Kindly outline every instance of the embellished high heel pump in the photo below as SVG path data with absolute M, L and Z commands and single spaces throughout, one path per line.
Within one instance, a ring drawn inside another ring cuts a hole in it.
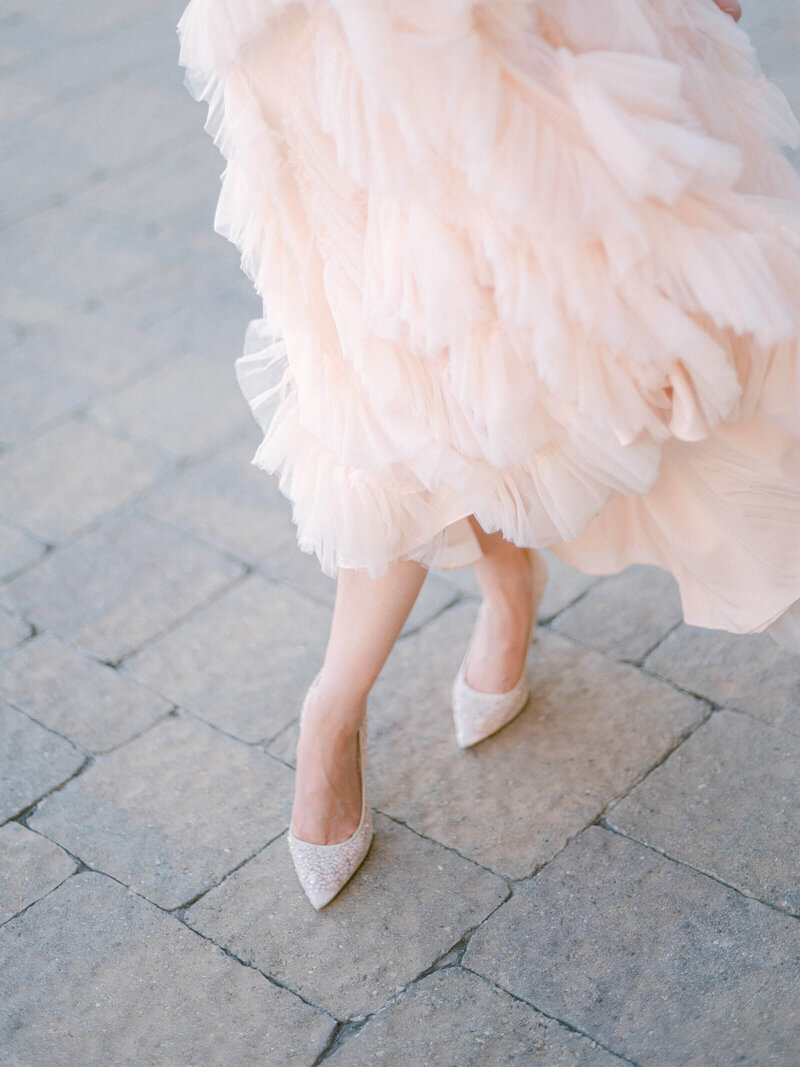
M 527 650 L 534 639 L 538 609 L 548 578 L 547 567 L 539 552 L 528 549 L 533 582 L 534 596 L 532 621 L 526 646 L 526 659 L 519 679 L 511 690 L 501 693 L 486 693 L 476 690 L 468 684 L 465 677 L 466 665 L 472 643 L 467 648 L 452 687 L 452 708 L 457 744 L 463 748 L 469 747 L 494 734 L 514 719 L 527 703 L 529 696 L 529 689 L 527 677 Z
M 366 748 L 367 734 L 365 718 L 357 733 L 358 757 L 361 781 L 361 815 L 359 825 L 349 839 L 327 846 L 304 841 L 295 837 L 289 828 L 287 840 L 295 870 L 301 885 L 313 907 L 318 910 L 331 901 L 351 878 L 363 861 L 369 849 L 373 835 L 372 813 L 367 803 L 366 790 Z M 301 725 L 309 697 L 319 678 L 319 673 L 311 684 L 304 700 L 300 718 Z

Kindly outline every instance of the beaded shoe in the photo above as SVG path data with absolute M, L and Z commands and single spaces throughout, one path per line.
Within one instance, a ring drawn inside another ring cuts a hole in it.
M 373 835 L 373 823 L 371 810 L 367 804 L 366 791 L 366 745 L 367 735 L 365 718 L 357 733 L 358 759 L 360 769 L 362 802 L 360 822 L 351 837 L 342 842 L 329 845 L 322 845 L 304 841 L 295 837 L 289 828 L 287 840 L 295 870 L 301 885 L 313 907 L 318 910 L 331 901 L 351 878 L 363 861 L 369 849 Z M 319 673 L 310 686 L 305 698 L 300 718 L 300 725 L 311 693 L 319 677 Z
M 465 677 L 466 665 L 472 643 L 471 641 L 452 686 L 452 706 L 457 744 L 463 748 L 469 747 L 494 734 L 510 722 L 523 708 L 529 699 L 529 689 L 527 677 L 527 656 L 519 679 L 510 691 L 499 693 L 486 693 L 476 690 L 468 684 Z M 541 555 L 535 550 L 527 549 L 530 559 L 534 592 L 533 613 L 526 651 L 534 639 L 538 608 L 548 579 L 547 567 Z

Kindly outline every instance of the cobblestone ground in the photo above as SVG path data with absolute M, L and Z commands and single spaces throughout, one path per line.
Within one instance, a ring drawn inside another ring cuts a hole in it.
M 230 246 L 211 229 L 222 161 L 202 128 L 205 111 L 182 89 L 174 27 L 182 7 L 171 0 L 3 0 L 0 22 L 2 97 L 3 364 L 0 370 L 0 771 L 0 1062 L 11 1067 L 110 1065 L 514 1064 L 795 1065 L 800 1061 L 800 892 L 798 888 L 800 664 L 765 636 L 737 637 L 683 626 L 673 579 L 643 566 L 597 581 L 550 561 L 552 575 L 532 656 L 535 681 L 532 705 L 509 728 L 473 751 L 455 748 L 447 692 L 475 617 L 476 591 L 470 571 L 433 574 L 371 699 L 370 784 L 377 838 L 362 869 L 331 907 L 314 913 L 295 882 L 286 847 L 297 711 L 324 647 L 333 587 L 296 548 L 288 508 L 271 481 L 249 464 L 260 436 L 233 376 L 246 322 L 261 310 Z M 800 107 L 800 2 L 751 0 L 746 22 L 768 72 Z

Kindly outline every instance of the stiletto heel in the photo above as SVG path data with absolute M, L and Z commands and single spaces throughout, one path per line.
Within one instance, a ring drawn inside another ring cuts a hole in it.
M 465 677 L 466 665 L 472 643 L 471 639 L 452 686 L 452 708 L 457 744 L 463 748 L 470 747 L 497 732 L 511 721 L 523 709 L 529 698 L 529 688 L 527 678 L 527 650 L 534 639 L 538 609 L 548 577 L 547 567 L 541 555 L 535 550 L 528 549 L 534 589 L 533 616 L 526 646 L 526 657 L 520 677 L 512 689 L 502 693 L 486 693 L 476 690 L 468 684 Z
M 366 787 L 366 750 L 367 734 L 366 717 L 357 732 L 358 757 L 361 779 L 361 815 L 359 824 L 351 837 L 342 842 L 329 845 L 322 845 L 304 841 L 295 837 L 289 828 L 287 840 L 294 867 L 300 883 L 313 907 L 318 910 L 331 901 L 351 878 L 363 861 L 369 849 L 373 835 L 373 823 L 371 810 L 367 804 Z M 304 700 L 300 718 L 301 725 L 308 700 L 319 678 L 319 673 L 311 684 Z

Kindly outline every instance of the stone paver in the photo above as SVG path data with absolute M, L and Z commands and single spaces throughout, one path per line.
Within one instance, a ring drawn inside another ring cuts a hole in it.
M 0 300 L 0 824 L 0 868 L 0 921 L 0 960 L 0 1063 L 13 1067 L 372 1064 L 479 1065 L 635 1062 L 683 1067 L 795 1067 L 800 1061 L 797 998 L 797 741 L 800 734 L 800 663 L 765 636 L 745 638 L 683 626 L 673 580 L 656 568 L 636 566 L 612 577 L 582 574 L 545 550 L 550 575 L 531 658 L 532 702 L 508 729 L 466 753 L 454 745 L 449 686 L 472 631 L 479 594 L 474 567 L 431 574 L 370 700 L 369 791 L 379 833 L 362 869 L 329 908 L 314 912 L 297 884 L 285 844 L 299 708 L 323 655 L 336 587 L 296 545 L 289 506 L 272 478 L 250 464 L 261 435 L 238 388 L 234 368 L 249 320 L 262 316 L 262 302 L 239 267 L 239 252 L 213 228 L 223 158 L 203 129 L 206 112 L 181 86 L 176 25 L 187 0 L 6 0 L 0 20 L 2 240 L 7 263 Z M 743 21 L 765 66 L 800 115 L 800 0 L 745 0 Z M 291 992 L 347 1021 L 342 1028 Z M 75 873 L 78 859 L 98 873 Z
M 202 357 L 192 351 L 93 405 L 92 418 L 100 425 L 110 430 L 124 433 L 134 439 L 151 443 L 178 459 L 191 459 L 218 447 L 248 426 L 249 413 L 238 386 L 230 360 L 216 356 Z
M 741 711 L 800 735 L 800 657 L 783 650 L 769 635 L 737 635 L 715 630 L 702 629 L 681 624 L 645 659 L 644 668 L 718 704 Z
M 763 900 L 800 914 L 800 889 L 798 871 L 800 832 L 800 739 L 729 711 L 718 712 L 607 814 L 609 825 Z
M 50 204 L 56 196 L 66 196 L 98 180 L 105 180 L 163 152 L 190 133 L 197 134 L 198 112 L 189 99 L 182 99 L 179 76 L 169 92 L 157 86 L 137 85 L 136 90 L 136 107 L 131 107 L 130 75 L 105 81 L 99 91 L 56 102 L 47 110 L 18 121 L 4 123 L 8 148 L 0 161 L 0 182 L 4 189 L 4 218 L 18 218 Z
M 105 661 L 117 661 L 230 583 L 242 573 L 242 567 L 174 529 L 130 510 L 110 517 L 107 522 L 50 555 L 37 566 L 20 575 L 6 586 L 12 605 L 37 625 L 48 629 Z
M 32 563 L 45 552 L 45 546 L 22 531 L 0 520 L 0 580 L 6 580 Z
M 14 822 L 8 822 L 0 828 L 0 925 L 59 885 L 77 869 L 75 861 L 56 845 L 39 835 Z
M 185 469 L 177 478 L 147 494 L 138 505 L 143 511 L 190 533 L 218 548 L 253 565 L 265 563 L 290 544 L 297 552 L 294 527 L 291 523 L 291 506 L 278 490 L 274 481 L 250 463 L 255 448 L 252 435 L 226 446 L 209 458 Z
M 222 350 L 215 343 L 177 344 L 175 339 L 208 328 L 212 337 L 231 334 L 232 324 L 223 329 L 211 319 L 219 297 L 230 290 L 232 273 L 236 277 L 237 264 L 220 259 L 219 253 L 190 256 L 187 260 L 162 267 L 102 301 L 106 312 L 132 327 L 152 331 L 173 344 L 181 356 L 191 352 L 195 356 L 194 363 L 183 361 L 184 381 L 177 380 L 175 375 L 154 380 L 152 385 L 173 388 L 175 401 L 181 404 L 181 418 L 188 424 L 192 422 L 183 386 L 201 403 L 204 411 L 210 408 L 209 398 L 198 391 L 198 381 L 208 381 L 211 372 L 206 370 L 192 382 L 191 371 L 202 358 L 215 357 L 219 367 L 213 378 L 228 391 L 230 406 L 224 417 L 212 410 L 211 427 L 224 430 L 226 417 L 235 423 L 236 415 L 236 383 L 233 361 L 241 354 L 244 324 L 249 316 L 241 312 L 241 304 L 236 304 L 236 339 Z M 150 405 L 157 406 L 156 432 L 160 443 L 167 443 L 185 455 L 188 446 L 170 426 L 168 402 L 140 391 L 122 394 L 112 410 L 103 411 L 110 418 L 138 426 L 141 433 L 150 414 Z M 244 429 L 251 417 L 239 394 L 240 429 Z M 173 322 L 177 316 L 188 316 L 194 320 L 193 330 Z M 196 426 L 190 431 L 198 449 L 203 449 L 203 441 Z M 251 305 L 249 317 L 260 316 L 260 307 Z M 206 451 L 226 440 L 222 434 Z M 233 375 L 225 381 L 224 374 L 226 368 Z M 238 289 L 246 288 L 246 283 L 240 281 Z
M 329 626 L 330 610 L 284 586 L 255 573 L 125 662 L 126 669 L 133 677 L 206 720 L 248 742 L 257 742 L 274 737 L 288 722 L 297 717 L 306 688 L 321 665 Z
M 15 647 L 31 635 L 33 629 L 24 619 L 0 606 L 0 653 L 4 652 Z
M 29 826 L 63 845 L 91 867 L 106 872 L 162 907 L 174 908 L 187 903 L 284 830 L 288 823 L 291 794 L 291 772 L 265 754 L 247 747 L 194 720 L 170 718 L 100 760 L 40 806 L 28 820 Z
M 114 181 L 90 187 L 75 197 L 75 201 L 88 207 L 91 212 L 104 218 L 125 219 L 136 229 L 161 234 L 170 223 L 201 211 L 206 219 L 213 211 L 213 200 L 219 189 L 219 175 L 218 156 L 205 143 L 194 138 L 189 142 L 178 145 L 166 157 L 148 162 L 121 175 Z M 225 242 L 211 228 L 221 253 Z
M 4 242 L 15 261 L 13 286 L 24 291 L 33 291 L 62 303 L 69 309 L 80 308 L 88 294 L 98 302 L 119 291 L 123 291 L 181 256 L 181 250 L 150 227 L 135 226 L 124 216 L 108 216 L 94 209 L 90 204 L 71 198 L 51 207 L 25 216 L 4 230 Z
M 325 1062 L 330 1067 L 362 1067 L 366 1064 L 386 1064 L 392 1067 L 427 1067 L 432 1064 L 448 1064 L 469 1067 L 540 1065 L 548 1067 L 613 1067 L 623 1062 L 589 1040 L 541 1014 L 475 975 L 458 968 L 448 967 L 433 973 L 411 987 L 397 1000 L 375 1015 L 358 1033 L 341 1045 Z
M 71 744 L 0 700 L 0 823 L 20 813 L 75 774 L 87 757 Z
M 643 1065 L 695 1065 L 727 1067 L 732 1063 L 790 1064 L 800 1046 L 800 1013 L 796 993 L 800 975 L 800 923 L 672 861 L 637 843 L 591 826 L 483 925 L 470 942 L 463 963 L 539 1009 L 591 1035 L 613 1051 Z
M 125 441 L 80 422 L 72 421 L 54 428 L 0 460 L 0 510 L 44 540 L 59 542 L 138 494 L 168 469 L 164 459 L 151 449 Z
M 7 1063 L 72 1067 L 77 1064 L 112 1064 L 127 1067 L 173 1067 L 195 1064 L 224 1067 L 254 1063 L 310 1067 L 328 1043 L 334 1021 L 235 961 L 170 917 L 102 875 L 86 872 L 75 877 L 0 930 L 0 1043 Z
M 101 391 L 144 371 L 148 366 L 165 357 L 167 347 L 154 336 L 146 336 L 105 315 L 74 312 L 60 317 L 56 323 L 42 326 L 5 352 L 0 367 L 0 441 L 17 443 L 40 431 L 55 419 L 66 417 L 79 410 Z
M 608 802 L 625 792 L 650 766 L 659 761 L 708 711 L 703 704 L 627 666 L 611 662 L 560 637 L 541 630 L 531 655 L 532 696 L 528 706 L 512 724 L 470 751 L 456 748 L 449 702 L 449 688 L 468 640 L 475 614 L 474 603 L 452 607 L 418 635 L 398 644 L 371 697 L 372 736 L 369 757 L 369 780 L 376 807 L 492 869 L 516 877 L 526 876 L 557 853 L 570 837 L 598 816 Z
M 143 299 L 139 287 L 125 299 L 113 298 L 120 317 L 136 323 L 139 328 L 154 333 L 180 353 L 189 351 L 201 355 L 214 354 L 227 360 L 229 366 L 241 354 L 245 323 L 261 315 L 261 306 L 253 290 L 240 280 L 236 270 L 228 280 L 227 287 L 214 286 L 213 299 L 207 300 L 198 309 L 197 296 L 193 291 L 186 295 L 183 285 L 174 284 L 172 303 Z M 257 424 L 251 420 L 249 427 L 251 433 L 257 432 Z M 209 305 L 213 308 L 213 315 L 208 314 Z
M 40 634 L 0 662 L 0 695 L 52 730 L 64 735 L 87 750 L 96 753 L 107 751 L 141 732 L 170 710 L 172 705 L 159 694 L 139 685 L 123 673 L 100 663 L 52 635 Z
M 575 604 L 568 608 L 554 620 L 554 629 L 613 658 L 637 663 L 673 628 L 682 621 L 682 611 L 676 582 L 671 574 L 654 567 L 635 565 L 617 575 L 611 576 L 596 584 Z
M 319 913 L 312 908 L 297 883 L 285 839 L 279 839 L 188 910 L 186 918 L 190 925 L 305 998 L 344 1019 L 373 1012 L 458 942 L 465 932 L 485 918 L 508 894 L 503 880 L 382 816 L 376 816 L 374 841 L 361 868 L 336 898 Z

